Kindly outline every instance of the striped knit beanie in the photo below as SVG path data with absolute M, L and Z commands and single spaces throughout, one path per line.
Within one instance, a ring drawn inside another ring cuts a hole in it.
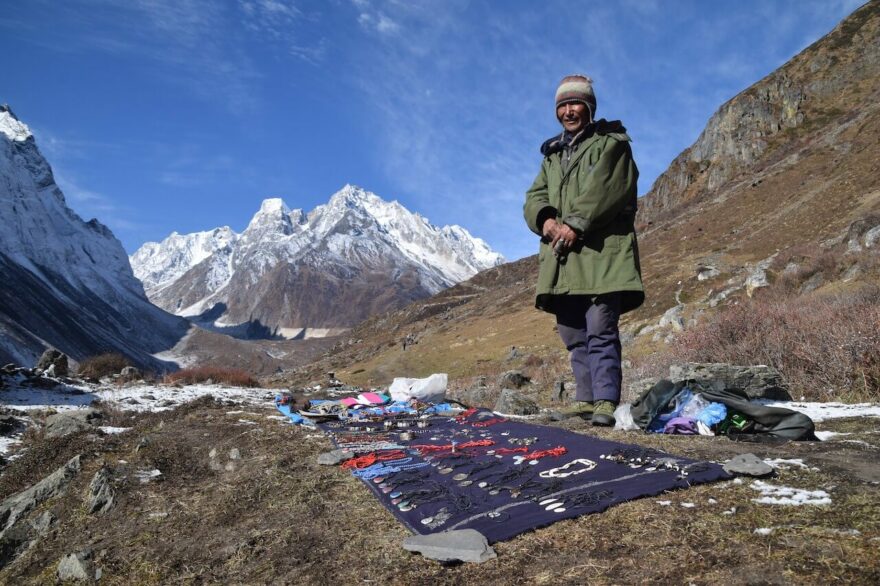
M 592 81 L 589 77 L 581 75 L 571 75 L 563 78 L 558 87 L 556 93 L 556 107 L 569 103 L 577 102 L 584 103 L 590 109 L 591 119 L 594 117 L 597 103 L 592 85 Z

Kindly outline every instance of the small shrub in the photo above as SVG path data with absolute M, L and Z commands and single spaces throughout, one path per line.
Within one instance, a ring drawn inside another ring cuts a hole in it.
M 80 362 L 77 372 L 78 376 L 82 378 L 91 378 L 98 379 L 120 373 L 122 369 L 133 364 L 126 357 L 118 353 L 106 353 L 87 358 Z
M 654 357 L 665 363 L 682 362 L 724 362 L 742 365 L 767 364 L 778 369 L 791 387 L 793 395 L 822 400 L 880 400 L 880 307 L 876 302 L 880 288 L 873 287 L 866 290 L 830 297 L 802 296 L 797 302 L 777 296 L 759 297 L 728 308 L 715 315 L 710 320 L 680 334 L 662 357 Z
M 246 387 L 260 387 L 259 382 L 248 373 L 242 370 L 209 365 L 184 369 L 166 375 L 165 380 L 166 383 L 196 384 L 211 381 L 215 383 L 231 386 Z

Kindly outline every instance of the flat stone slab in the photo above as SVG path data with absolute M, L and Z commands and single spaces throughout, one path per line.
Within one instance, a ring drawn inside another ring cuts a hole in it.
M 757 477 L 769 476 L 774 473 L 774 468 L 755 455 L 750 453 L 735 456 L 725 463 L 723 467 L 726 472 L 733 474 L 745 475 Z
M 486 537 L 474 529 L 465 529 L 442 532 L 429 535 L 414 535 L 404 539 L 403 546 L 408 551 L 421 553 L 424 557 L 440 561 L 456 561 L 480 563 L 498 557 L 493 548 L 489 546 Z
M 351 459 L 355 454 L 340 449 L 336 449 L 331 451 L 320 454 L 317 459 L 317 463 L 323 465 L 336 465 L 344 461 Z

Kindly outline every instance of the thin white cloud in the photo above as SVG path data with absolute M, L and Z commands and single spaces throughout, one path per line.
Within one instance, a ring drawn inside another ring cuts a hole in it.
M 367 30 L 376 32 L 384 36 L 389 36 L 398 34 L 401 29 L 400 23 L 393 19 L 381 10 L 377 9 L 367 0 L 352 0 L 352 3 L 359 13 L 357 20 L 362 27 Z

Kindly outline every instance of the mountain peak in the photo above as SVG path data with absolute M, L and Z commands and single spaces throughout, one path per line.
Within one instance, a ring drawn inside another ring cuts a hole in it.
M 260 325 L 295 335 L 306 327 L 321 330 L 351 326 L 369 315 L 431 294 L 504 261 L 482 241 L 456 225 L 441 230 L 396 202 L 388 202 L 361 187 L 346 184 L 324 204 L 316 207 L 307 216 L 299 209 L 289 211 L 280 198 L 266 199 L 241 236 L 224 247 L 199 248 L 211 257 L 191 253 L 194 247 L 187 247 L 183 255 L 168 244 L 164 252 L 145 249 L 132 255 L 132 264 L 156 304 L 183 315 L 196 315 L 220 303 L 224 307 L 224 315 L 213 318 L 224 327 L 259 320 Z
M 290 210 L 281 198 L 267 198 L 262 201 L 258 214 L 275 214 L 279 213 L 288 214 Z
M 0 107 L 0 133 L 2 133 L 11 141 L 22 142 L 33 136 L 28 126 L 19 120 L 12 111 L 8 104 L 2 104 Z

